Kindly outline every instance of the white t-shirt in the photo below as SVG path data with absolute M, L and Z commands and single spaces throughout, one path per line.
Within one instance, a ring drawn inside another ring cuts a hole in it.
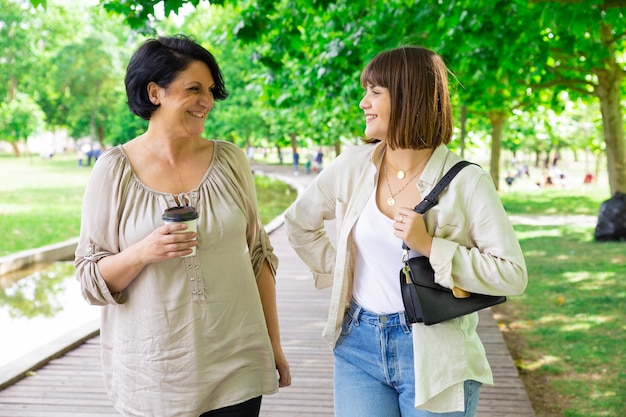
M 404 310 L 400 289 L 399 276 L 402 265 L 402 240 L 395 236 L 393 232 L 393 221 L 380 211 L 376 203 L 376 193 L 375 189 L 368 201 L 353 230 L 353 235 L 356 246 L 353 298 L 356 302 L 367 310 L 377 314 L 390 314 L 399 312 Z M 416 256 L 415 251 L 410 251 L 410 256 Z

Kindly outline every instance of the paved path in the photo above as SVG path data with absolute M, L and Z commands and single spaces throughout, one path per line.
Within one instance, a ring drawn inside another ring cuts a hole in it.
M 321 335 L 326 316 L 330 292 L 315 290 L 308 269 L 289 245 L 280 218 L 268 225 L 273 244 L 280 261 L 277 279 L 277 296 L 284 350 L 290 362 L 293 378 L 293 385 L 263 399 L 261 417 L 309 417 L 313 416 L 332 417 L 332 354 Z M 0 393 L 0 417 L 118 417 L 105 394 L 99 362 L 99 339 L 97 328 L 87 326 L 81 335 L 73 335 L 73 343 L 66 338 L 54 350 L 48 349 L 38 363 L 35 370 L 22 379 L 11 381 Z M 495 387 L 483 387 L 477 417 L 535 417 L 529 399 L 490 310 L 480 311 L 479 333 L 494 373 Z M 304 174 L 293 176 L 289 166 L 274 168 L 253 166 L 269 175 L 275 175 L 299 189 L 307 185 L 313 177 Z

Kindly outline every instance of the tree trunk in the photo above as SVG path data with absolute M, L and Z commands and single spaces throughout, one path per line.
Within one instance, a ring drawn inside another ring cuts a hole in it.
M 283 163 L 282 151 L 280 146 L 277 141 L 275 144 L 275 148 L 277 153 L 278 161 L 279 159 L 279 164 L 282 165 Z
M 289 133 L 290 141 L 292 148 L 294 154 L 298 152 L 298 146 L 297 137 L 295 133 Z
M 612 195 L 618 192 L 626 193 L 626 146 L 624 134 L 624 123 L 620 103 L 622 73 L 620 69 L 616 67 L 606 70 L 605 69 L 596 71 L 598 78 L 597 96 L 599 97 L 602 116 L 603 134 L 605 140 L 606 146 L 607 167 L 610 191 Z
M 13 149 L 13 150 L 15 157 L 20 157 L 21 155 L 21 153 L 17 142 L 15 142 L 11 141 L 10 143 Z
M 500 158 L 502 139 L 507 116 L 503 111 L 499 110 L 488 111 L 488 117 L 491 123 L 492 129 L 491 157 L 490 166 L 490 172 L 496 189 L 499 189 Z
M 600 30 L 601 38 L 608 47 L 609 57 L 601 68 L 597 68 L 594 72 L 598 79 L 596 94 L 599 98 L 602 116 L 603 132 L 606 145 L 607 167 L 611 196 L 618 192 L 626 192 L 626 146 L 624 134 L 624 122 L 620 103 L 621 95 L 621 83 L 624 77 L 623 69 L 616 61 L 612 29 L 610 25 L 602 24 Z
M 104 149 L 104 126 L 100 125 L 98 125 L 97 128 L 97 140 L 99 143 L 101 147 L 101 149 Z

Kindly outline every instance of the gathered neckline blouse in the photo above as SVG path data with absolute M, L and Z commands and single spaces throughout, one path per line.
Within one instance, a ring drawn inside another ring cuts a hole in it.
M 139 180 L 121 146 L 111 148 L 101 155 L 94 167 L 84 197 L 81 230 L 75 263 L 83 296 L 89 303 L 102 306 L 101 327 L 102 364 L 106 388 L 117 410 L 124 416 L 197 416 L 204 412 L 239 403 L 258 396 L 277 392 L 278 386 L 273 355 L 256 281 L 263 262 L 267 260 L 274 274 L 278 263 L 268 236 L 259 220 L 253 178 L 245 154 L 235 144 L 216 140 L 212 159 L 200 184 L 188 192 L 175 195 L 154 190 Z M 164 209 L 177 205 L 175 197 L 195 207 L 199 214 L 197 255 L 191 257 L 171 259 L 148 265 L 124 291 L 117 293 L 110 292 L 98 269 L 97 261 L 103 257 L 117 253 L 139 241 L 163 224 L 161 218 Z

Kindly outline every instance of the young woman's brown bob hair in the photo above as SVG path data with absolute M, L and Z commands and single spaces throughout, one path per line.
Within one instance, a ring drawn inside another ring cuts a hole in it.
M 434 148 L 441 144 L 449 144 L 453 129 L 453 121 L 448 86 L 448 69 L 440 56 L 424 47 L 400 47 L 379 54 L 366 66 L 361 75 L 361 84 L 364 88 L 370 85 L 388 88 L 391 102 L 389 126 L 387 142 L 391 149 L 419 149 Z M 375 143 L 378 139 L 365 139 L 365 143 Z

